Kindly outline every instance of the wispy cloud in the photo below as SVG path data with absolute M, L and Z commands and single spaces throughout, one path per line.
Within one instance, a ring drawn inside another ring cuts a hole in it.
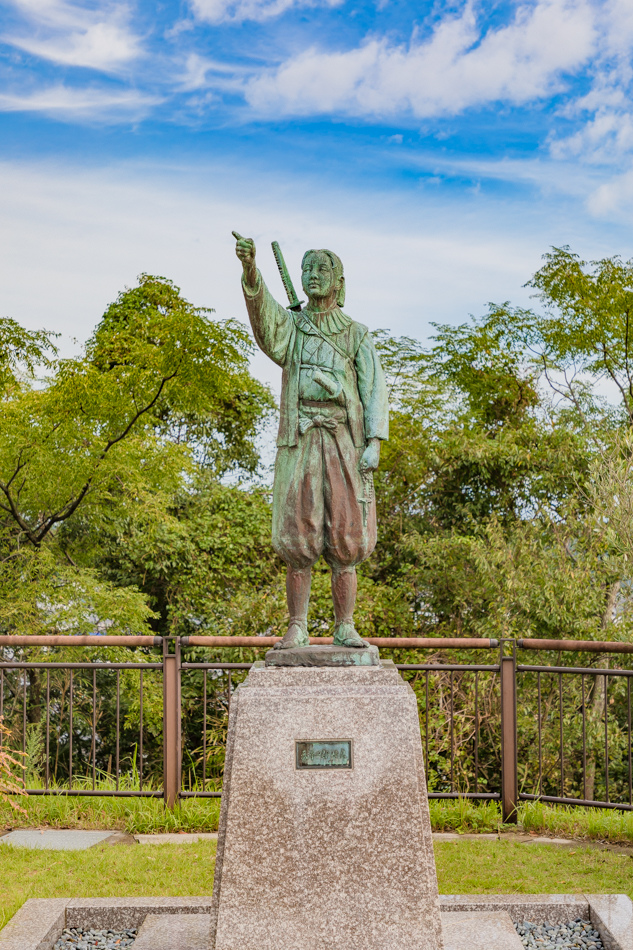
M 141 51 L 140 38 L 130 27 L 130 9 L 124 5 L 100 5 L 96 10 L 62 0 L 12 0 L 12 5 L 22 17 L 27 28 L 1 36 L 4 42 L 34 55 L 62 65 L 88 68 L 106 72 L 116 72 L 136 58 Z
M 633 73 L 631 51 L 633 43 L 633 4 L 628 0 L 608 0 L 599 9 L 599 15 L 596 20 L 598 31 L 597 49 L 591 65 L 592 83 L 589 92 L 569 101 L 561 110 L 562 117 L 583 123 L 570 134 L 551 136 L 550 147 L 552 155 L 559 159 L 576 158 L 585 163 L 614 165 L 633 152 Z
M 224 77 L 224 81 L 235 89 L 239 91 L 239 81 L 237 77 L 244 74 L 245 70 L 238 65 L 223 63 L 216 60 L 201 56 L 196 53 L 192 53 L 187 56 L 184 70 L 177 81 L 178 90 L 184 92 L 192 92 L 213 85 L 217 87 L 225 83 L 219 82 L 218 77 Z
M 324 6 L 334 7 L 339 5 L 345 0 L 192 0 L 191 5 L 195 16 L 205 21 L 214 23 L 226 21 L 240 22 L 247 20 L 261 21 L 279 16 L 291 9 L 297 7 Z
M 584 0 L 539 0 L 534 4 L 519 6 L 510 24 L 486 31 L 480 26 L 473 5 L 468 2 L 459 15 L 445 15 L 428 39 L 420 40 L 415 34 L 408 46 L 396 45 L 385 39 L 373 39 L 345 52 L 331 52 L 313 48 L 250 80 L 245 92 L 249 104 L 260 114 L 282 113 L 287 115 L 340 114 L 363 117 L 384 117 L 410 114 L 418 118 L 460 113 L 468 108 L 503 101 L 520 105 L 555 93 L 563 87 L 563 76 L 586 65 L 595 47 L 596 37 L 593 6 Z
M 588 210 L 597 217 L 618 218 L 630 222 L 633 211 L 633 171 L 629 171 L 623 174 L 614 176 L 593 191 L 589 196 L 587 202 Z
M 100 88 L 74 88 L 61 85 L 56 85 L 25 94 L 0 92 L 0 112 L 34 112 L 69 121 L 91 122 L 93 121 L 110 122 L 138 120 L 148 113 L 150 109 L 161 101 L 159 97 L 146 95 L 130 90 L 111 90 Z

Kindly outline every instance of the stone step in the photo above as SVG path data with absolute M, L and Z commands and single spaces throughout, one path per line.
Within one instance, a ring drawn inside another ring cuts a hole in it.
M 444 950 L 523 950 L 523 946 L 509 914 L 505 911 L 499 912 L 451 912 L 441 913 Z
M 193 913 L 173 914 L 148 914 L 141 926 L 134 944 L 134 950 L 210 950 L 210 915 Z

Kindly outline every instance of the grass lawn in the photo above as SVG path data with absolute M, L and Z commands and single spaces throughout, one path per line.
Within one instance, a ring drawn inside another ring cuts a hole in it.
M 29 814 L 24 816 L 13 811 L 7 803 L 0 802 L 0 830 L 22 827 L 39 827 L 123 830 L 133 833 L 147 833 L 169 831 L 216 831 L 218 826 L 220 799 L 183 800 L 173 812 L 166 810 L 161 799 L 134 799 L 95 797 L 33 796 L 19 799 Z M 633 840 L 633 813 L 606 809 L 569 807 L 530 802 L 519 805 L 519 820 L 524 831 L 559 837 L 582 838 L 630 844 Z M 497 832 L 501 826 L 500 806 L 495 802 L 477 802 L 462 800 L 429 800 L 431 823 L 434 831 L 481 832 Z M 515 830 L 516 826 L 508 826 L 507 830 Z
M 185 799 L 172 811 L 166 809 L 161 799 L 117 798 L 96 797 L 32 796 L 27 798 L 21 797 L 17 801 L 27 812 L 26 816 L 11 809 L 8 803 L 0 803 L 0 829 L 4 830 L 25 827 L 40 827 L 107 830 L 123 830 L 133 834 L 146 833 L 186 831 L 209 832 L 217 831 L 219 818 L 220 799 Z
M 31 897 L 188 896 L 211 895 L 215 842 L 204 841 L 197 844 L 141 846 L 122 846 L 101 845 L 81 852 L 43 851 L 0 847 L 0 927 Z M 440 892 L 445 894 L 502 892 L 509 893 L 626 893 L 633 898 L 633 860 L 620 854 L 583 848 L 573 851 L 547 846 L 522 845 L 511 841 L 465 841 L 436 843 L 435 850 Z
M 455 842 L 435 842 L 435 853 L 440 893 L 624 893 L 633 899 L 633 861 L 628 855 L 582 847 L 575 850 L 546 845 L 522 844 L 507 840 L 495 841 L 486 840 L 478 841 L 467 840 Z

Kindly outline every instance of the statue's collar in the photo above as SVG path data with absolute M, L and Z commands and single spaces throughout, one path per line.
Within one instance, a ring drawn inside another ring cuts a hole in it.
M 353 321 L 337 307 L 327 311 L 317 312 L 308 310 L 300 312 L 297 316 L 297 326 L 304 332 L 310 334 L 316 334 L 314 327 L 316 327 L 323 333 L 327 335 L 334 335 L 347 329 Z

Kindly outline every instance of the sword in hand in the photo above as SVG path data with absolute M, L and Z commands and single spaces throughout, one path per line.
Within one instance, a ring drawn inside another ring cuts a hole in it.
M 289 300 L 288 309 L 296 312 L 300 312 L 302 308 L 302 303 L 298 298 L 292 282 L 291 278 L 278 242 L 273 241 L 271 246 L 280 275 Z

